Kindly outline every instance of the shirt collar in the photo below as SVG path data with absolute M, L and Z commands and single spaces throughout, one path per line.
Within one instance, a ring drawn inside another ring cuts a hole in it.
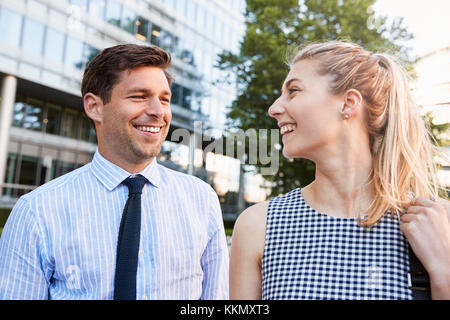
M 100 182 L 110 191 L 114 189 L 119 185 L 128 177 L 133 174 L 128 172 L 106 159 L 101 155 L 97 149 L 94 155 L 92 162 L 92 169 L 93 173 Z M 151 163 L 138 173 L 145 177 L 151 184 L 157 187 L 160 187 L 160 180 L 159 165 L 155 157 Z

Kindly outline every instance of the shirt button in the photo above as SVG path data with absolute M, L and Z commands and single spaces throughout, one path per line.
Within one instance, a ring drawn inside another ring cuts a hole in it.
M 139 250 L 139 256 L 142 257 L 144 253 L 144 250 L 140 249 L 142 250 Z
M 143 300 L 147 300 L 148 299 L 146 295 L 143 295 L 142 298 Z

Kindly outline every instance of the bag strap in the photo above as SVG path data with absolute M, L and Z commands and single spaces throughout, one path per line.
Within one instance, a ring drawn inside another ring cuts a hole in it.
M 424 267 L 413 251 L 410 245 L 408 243 L 408 251 L 409 257 L 410 269 L 408 273 L 408 286 L 412 291 L 414 300 L 431 300 L 431 291 L 429 275 Z

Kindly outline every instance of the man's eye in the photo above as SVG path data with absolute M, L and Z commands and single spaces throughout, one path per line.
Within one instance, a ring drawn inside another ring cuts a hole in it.
M 145 99 L 145 96 L 141 95 L 136 95 L 134 96 L 130 96 L 130 98 L 135 99 Z
M 300 91 L 298 88 L 291 88 L 289 89 L 288 90 L 289 94 L 291 94 L 295 92 Z

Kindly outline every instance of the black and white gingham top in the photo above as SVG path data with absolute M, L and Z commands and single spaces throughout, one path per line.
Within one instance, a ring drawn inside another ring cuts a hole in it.
M 271 199 L 268 207 L 266 241 L 262 261 L 262 299 L 269 299 L 399 299 L 412 299 L 412 292 L 408 287 L 407 274 L 409 267 L 409 260 L 407 242 L 400 230 L 397 218 L 387 214 L 374 226 L 370 229 L 359 226 L 356 219 L 333 217 L 318 212 L 305 203 L 300 189 L 295 189 L 287 194 Z

